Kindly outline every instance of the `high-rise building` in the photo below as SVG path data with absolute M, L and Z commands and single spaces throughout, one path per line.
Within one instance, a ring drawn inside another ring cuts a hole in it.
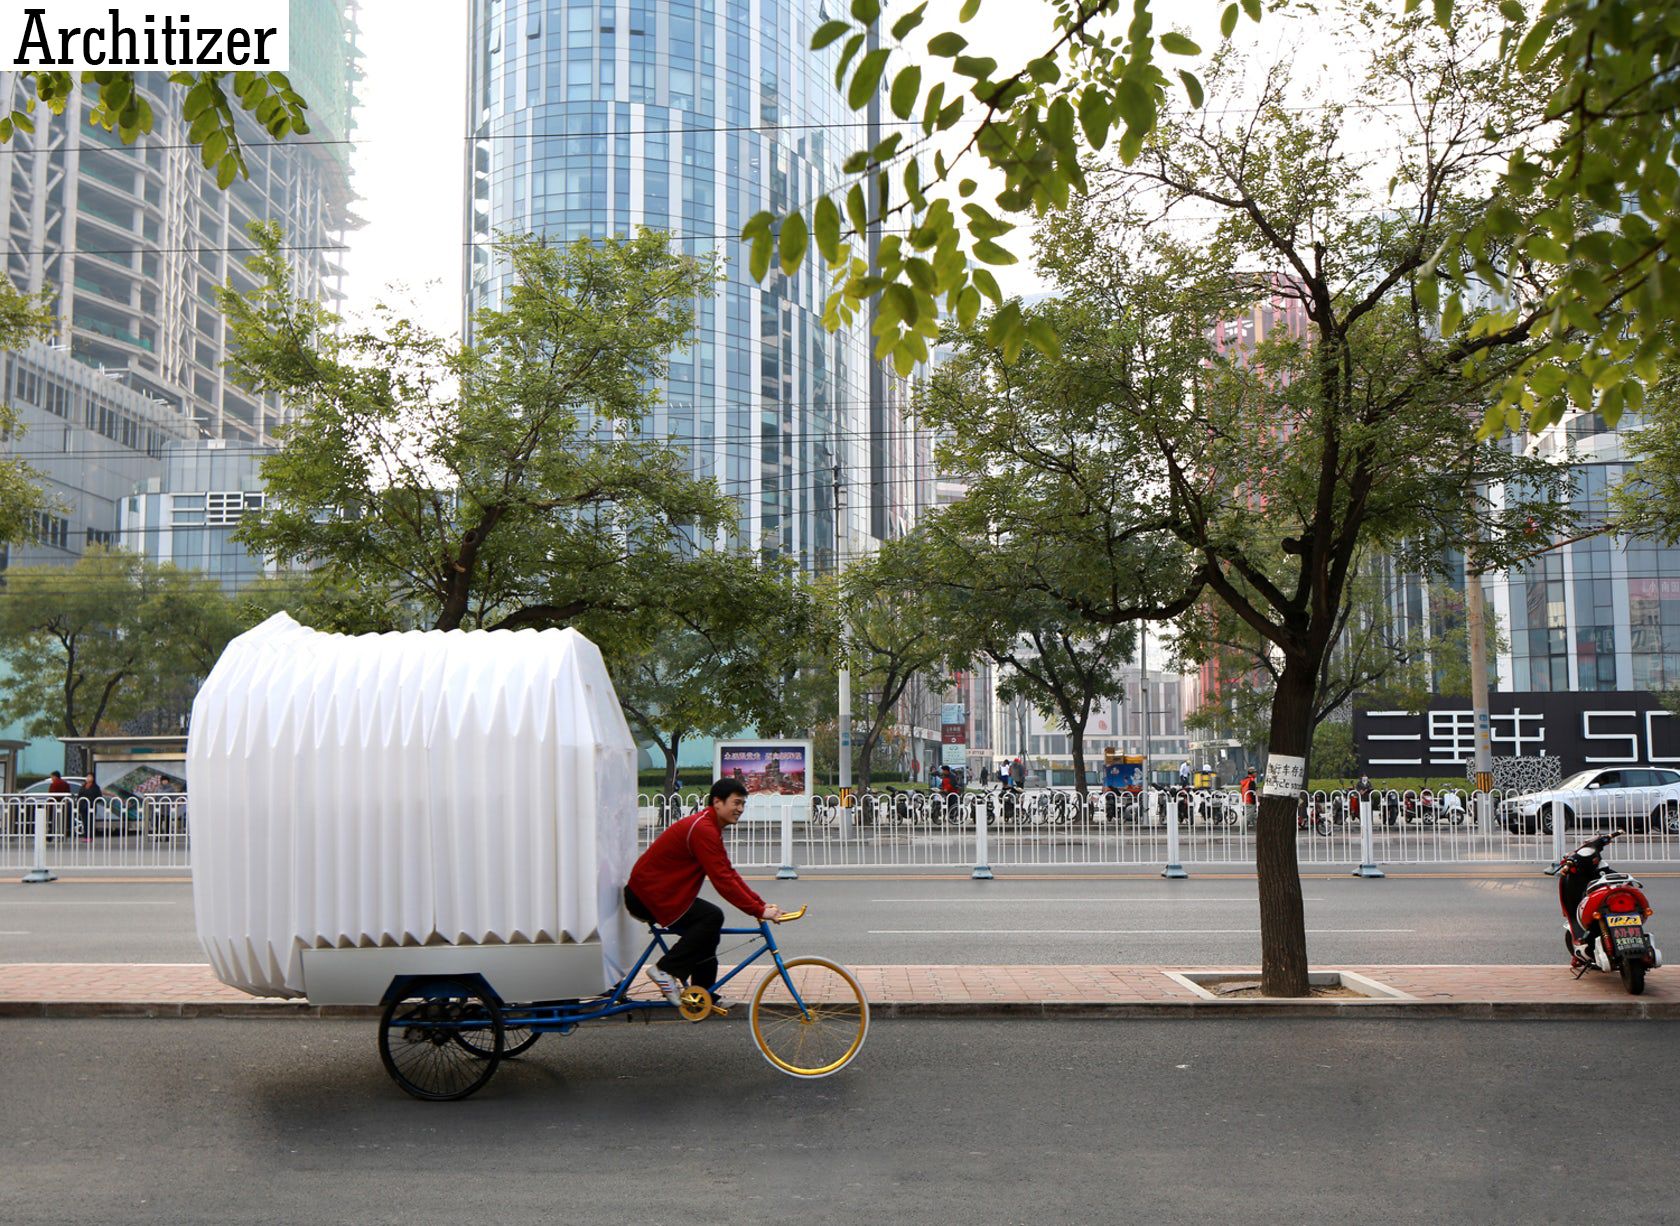
M 227 337 L 214 294 L 219 285 L 256 286 L 245 265 L 250 222 L 265 219 L 281 226 L 300 294 L 333 303 L 339 299 L 341 235 L 353 224 L 348 161 L 357 68 L 355 0 L 290 0 L 290 76 L 310 104 L 311 133 L 276 142 L 241 111 L 239 129 L 250 174 L 223 190 L 203 167 L 180 112 L 179 90 L 161 73 L 137 73 L 137 89 L 153 106 L 155 129 L 130 146 L 85 120 L 93 101 L 79 89 L 61 117 L 37 111 L 34 134 L 18 133 L 0 151 L 0 221 L 4 226 L 3 269 L 17 288 L 54 294 L 58 320 L 56 341 L 90 367 L 122 372 L 127 385 L 188 412 L 203 436 L 265 444 L 286 412 L 274 396 L 257 397 L 234 385 L 223 368 Z M 24 73 L 0 73 L 0 109 L 21 107 L 30 90 Z
M 1497 657 L 1499 688 L 1520 691 L 1666 691 L 1680 687 L 1680 550 L 1651 539 L 1605 535 L 1591 535 L 1537 555 L 1516 568 L 1486 576 L 1482 584 L 1507 641 Z M 1572 501 L 1583 531 L 1611 521 L 1607 493 L 1637 466 L 1628 448 L 1628 434 L 1643 423 L 1630 413 L 1613 429 L 1597 413 L 1572 411 L 1562 421 L 1525 440 L 1532 454 L 1570 458 L 1575 487 Z
M 838 547 L 853 559 L 914 522 L 919 488 L 917 434 L 902 423 L 903 384 L 872 373 L 862 328 L 830 335 L 821 324 L 827 272 L 813 255 L 794 276 L 751 280 L 739 231 L 761 209 L 780 214 L 810 203 L 840 182 L 839 163 L 866 139 L 866 117 L 848 109 L 834 87 L 832 55 L 807 50 L 817 25 L 843 10 L 834 0 L 471 0 L 465 283 L 468 310 L 500 301 L 509 275 L 490 249 L 498 232 L 540 232 L 562 241 L 633 233 L 641 225 L 665 231 L 687 252 L 721 251 L 729 274 L 717 297 L 698 304 L 696 342 L 675 360 L 646 433 L 688 445 L 696 474 L 713 477 L 742 505 L 736 542 L 823 571 L 835 562 L 837 503 L 846 526 Z
M 225 439 L 169 443 L 163 450 L 163 471 L 142 481 L 119 506 L 118 541 L 122 548 L 155 561 L 206 574 L 232 592 L 276 570 L 272 561 L 251 553 L 232 536 L 246 516 L 261 514 L 266 501 L 260 468 L 265 452 L 229 445 Z
M 128 384 L 124 372 L 103 372 L 75 359 L 66 347 L 35 341 L 14 352 L 0 355 L 0 399 L 12 409 L 19 427 L 6 442 L 7 453 L 25 461 L 38 474 L 46 505 L 37 513 L 34 540 L 0 548 L 0 571 L 13 566 L 71 564 L 88 549 L 116 545 L 120 507 L 138 485 L 162 473 L 166 448 L 197 437 L 198 430 L 187 411 Z

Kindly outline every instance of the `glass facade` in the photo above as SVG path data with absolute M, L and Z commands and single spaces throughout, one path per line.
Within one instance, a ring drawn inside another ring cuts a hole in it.
M 818 0 L 472 0 L 465 286 L 468 310 L 501 300 L 509 275 L 490 250 L 497 232 L 538 232 L 566 241 L 632 233 L 641 225 L 665 231 L 686 252 L 720 251 L 729 276 L 714 299 L 698 304 L 696 343 L 673 360 L 661 403 L 643 426 L 647 434 L 689 446 L 695 474 L 716 478 L 742 509 L 732 544 L 793 557 L 810 570 L 833 565 L 836 503 L 845 511 L 847 557 L 907 524 L 914 514 L 915 484 L 910 465 L 893 472 L 870 447 L 868 364 L 861 329 L 830 335 L 820 322 L 828 278 L 819 260 L 810 258 L 795 276 L 753 281 L 746 270 L 746 247 L 734 237 L 752 214 L 805 207 L 837 182 L 838 163 L 864 138 L 863 116 L 848 110 L 834 89 L 831 55 L 813 56 L 806 48 L 826 13 Z
M 1509 651 L 1499 658 L 1501 685 L 1516 690 L 1664 690 L 1680 686 L 1680 550 L 1646 539 L 1604 535 L 1585 539 L 1538 556 L 1507 574 L 1490 576 L 1486 588 L 1509 638 Z M 1577 413 L 1533 442 L 1538 454 L 1571 454 L 1575 459 L 1573 504 L 1584 527 L 1604 522 L 1611 515 L 1606 494 L 1634 468 L 1625 451 L 1625 432 L 1639 429 L 1640 421 L 1630 413 L 1612 430 L 1598 415 Z

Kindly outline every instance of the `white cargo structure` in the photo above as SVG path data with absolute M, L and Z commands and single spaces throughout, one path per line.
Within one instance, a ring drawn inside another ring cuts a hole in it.
M 187 753 L 190 776 L 194 897 L 198 933 L 219 979 L 258 996 L 308 996 L 315 1004 L 377 1003 L 395 976 L 481 972 L 504 1000 L 565 999 L 595 995 L 616 981 L 637 945 L 637 927 L 622 910 L 621 891 L 635 857 L 635 747 L 598 649 L 575 630 L 403 633 L 351 636 L 315 632 L 280 613 L 231 642 L 195 699 Z

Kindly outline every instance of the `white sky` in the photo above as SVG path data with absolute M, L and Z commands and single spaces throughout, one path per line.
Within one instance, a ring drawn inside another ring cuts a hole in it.
M 468 6 L 465 0 L 366 0 L 360 14 L 364 78 L 359 84 L 352 166 L 354 191 L 362 198 L 352 207 L 368 224 L 347 236 L 346 287 L 349 311 L 364 309 L 383 296 L 388 285 L 405 285 L 419 321 L 436 331 L 458 331 L 461 319 L 462 225 Z
M 460 325 L 468 6 L 465 0 L 365 0 L 360 13 L 364 79 L 359 85 L 356 140 L 352 161 L 357 212 L 368 225 L 347 235 L 347 309 L 354 314 L 381 299 L 412 302 L 414 318 L 436 331 L 455 331 Z M 968 53 L 990 55 L 1007 68 L 1019 63 L 1025 49 L 1046 46 L 1049 7 L 1041 0 L 985 0 L 978 19 L 959 29 L 971 43 Z M 1310 22 L 1273 14 L 1258 28 L 1243 18 L 1236 37 L 1263 54 L 1298 43 L 1304 77 L 1312 51 L 1331 45 Z M 1218 43 L 1218 16 L 1226 0 L 1156 0 L 1158 34 L 1168 17 L 1208 51 Z M 1014 234 L 1006 241 L 1022 262 L 1000 273 L 1005 292 L 1028 293 L 1039 288 L 1030 267 L 1029 241 Z M 954 24 L 960 0 L 930 0 L 928 22 L 910 38 L 911 45 L 923 46 L 929 31 Z M 986 176 L 969 172 L 983 184 L 978 199 L 987 199 Z M 895 0 L 888 13 L 908 8 L 906 0 Z M 1335 71 L 1327 61 L 1322 72 L 1331 77 Z M 1397 12 L 1402 0 L 1387 0 Z M 390 285 L 403 287 L 387 296 Z

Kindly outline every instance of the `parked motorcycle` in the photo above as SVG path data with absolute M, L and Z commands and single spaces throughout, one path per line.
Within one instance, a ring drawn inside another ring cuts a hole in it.
M 1645 924 L 1653 913 L 1639 881 L 1602 863 L 1602 851 L 1624 832 L 1617 830 L 1585 842 L 1546 872 L 1559 879 L 1559 899 L 1565 922 L 1566 944 L 1577 979 L 1591 969 L 1618 973 L 1630 995 L 1643 993 L 1646 971 L 1662 966 L 1662 956 Z

